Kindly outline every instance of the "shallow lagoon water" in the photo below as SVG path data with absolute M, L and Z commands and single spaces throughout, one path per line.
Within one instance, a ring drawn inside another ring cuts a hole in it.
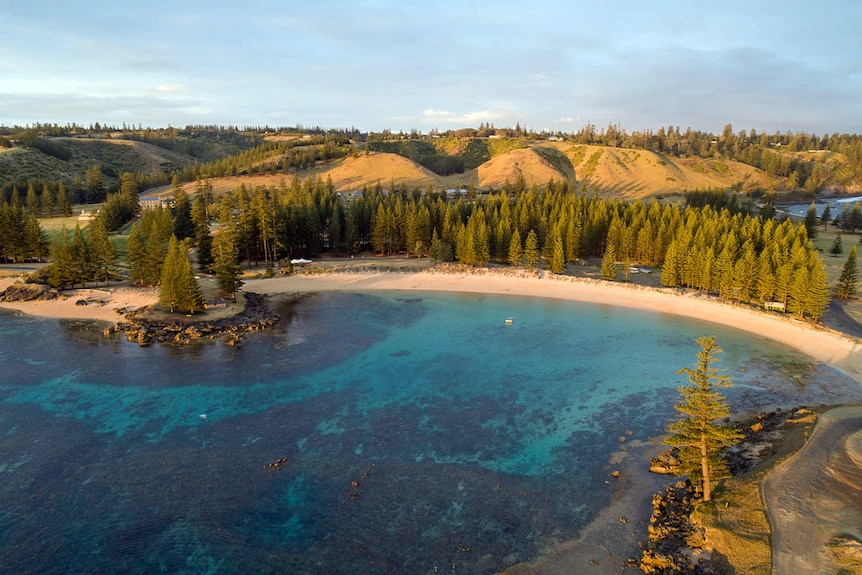
M 302 297 L 282 306 L 283 325 L 234 349 L 220 344 L 141 347 L 119 339 L 103 339 L 99 325 L 0 314 L 0 572 L 33 573 L 97 572 L 168 573 L 425 573 L 455 568 L 461 573 L 493 573 L 513 563 L 536 558 L 550 543 L 574 537 L 611 500 L 612 486 L 605 485 L 610 454 L 619 449 L 621 436 L 644 440 L 660 434 L 684 379 L 675 370 L 695 363 L 696 337 L 715 334 L 724 350 L 721 365 L 737 384 L 728 394 L 735 411 L 760 409 L 767 406 L 862 401 L 859 385 L 829 367 L 816 367 L 781 345 L 726 328 L 660 314 L 553 300 L 494 296 L 390 292 L 373 294 L 325 293 Z

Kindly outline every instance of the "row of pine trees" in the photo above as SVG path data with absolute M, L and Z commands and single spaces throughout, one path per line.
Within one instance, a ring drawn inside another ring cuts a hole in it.
M 662 281 L 665 286 L 694 288 L 739 303 L 779 303 L 793 313 L 819 318 L 829 301 L 828 281 L 823 263 L 807 233 L 807 227 L 710 207 L 684 209 L 675 205 L 641 201 L 625 202 L 575 194 L 570 184 L 551 182 L 545 192 L 532 191 L 512 196 L 504 192 L 482 196 L 473 201 L 451 200 L 440 194 L 404 193 L 367 189 L 359 197 L 345 202 L 328 181 L 296 179 L 289 185 L 249 188 L 243 186 L 221 198 L 218 208 L 220 226 L 233 232 L 241 257 L 250 263 L 272 263 L 284 257 L 312 257 L 325 250 L 353 253 L 370 248 L 383 255 L 398 253 L 481 267 L 493 262 L 536 268 L 542 260 L 554 273 L 562 273 L 566 264 L 587 257 L 602 257 L 611 264 L 602 275 L 615 280 L 620 262 L 624 273 L 631 264 L 663 267 Z
M 198 267 L 215 270 L 225 294 L 235 295 L 240 273 L 239 263 L 273 265 L 283 259 L 314 256 L 325 251 L 353 254 L 370 248 L 381 254 L 398 253 L 473 266 L 512 265 L 535 269 L 543 265 L 555 273 L 564 273 L 567 264 L 588 257 L 603 257 L 602 277 L 615 279 L 634 265 L 662 267 L 662 283 L 667 286 L 693 288 L 738 303 L 772 303 L 800 316 L 820 317 L 830 298 L 825 268 L 804 226 L 713 208 L 708 204 L 694 209 L 651 201 L 626 202 L 576 194 L 572 184 L 551 181 L 545 191 L 531 189 L 521 194 L 495 193 L 471 199 L 452 199 L 443 194 L 399 191 L 394 185 L 384 191 L 379 185 L 351 198 L 335 192 L 331 181 L 295 178 L 277 186 L 239 187 L 215 200 L 208 182 L 200 182 L 192 200 L 175 181 L 175 207 L 145 211 L 128 233 L 126 261 L 121 262 L 106 237 L 111 214 L 137 209 L 131 180 L 126 190 L 108 197 L 113 205 L 85 231 L 61 232 L 51 247 L 52 283 L 63 286 L 110 279 L 111 270 L 122 266 L 134 282 L 153 285 L 164 282 L 165 264 L 173 245 L 186 255 L 195 247 Z M 10 261 L 47 256 L 47 241 L 33 214 L 5 203 L 0 205 L 0 229 L 5 230 L 0 255 Z M 31 236 L 30 240 L 8 241 L 4 238 Z M 200 302 L 192 301 L 180 309 L 191 310 Z

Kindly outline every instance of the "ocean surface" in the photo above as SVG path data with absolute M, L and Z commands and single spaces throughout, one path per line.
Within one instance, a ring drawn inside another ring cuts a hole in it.
M 514 563 L 537 558 L 550 544 L 575 537 L 611 499 L 613 486 L 606 485 L 609 457 L 624 440 L 647 440 L 662 433 L 684 378 L 675 372 L 696 362 L 696 337 L 713 334 L 724 349 L 721 366 L 737 385 L 727 393 L 735 412 L 785 405 L 862 401 L 859 385 L 827 366 L 816 366 L 794 351 L 764 339 L 714 325 L 654 313 L 552 300 L 495 296 L 385 292 L 373 294 L 326 293 L 303 296 L 281 305 L 282 323 L 275 331 L 249 337 L 237 349 L 218 343 L 142 348 L 119 337 L 103 338 L 101 324 L 51 320 L 0 313 L 0 573 L 289 573 L 293 574 L 494 573 Z

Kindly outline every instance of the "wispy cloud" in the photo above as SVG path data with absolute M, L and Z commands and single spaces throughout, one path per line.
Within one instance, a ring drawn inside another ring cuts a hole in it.
M 438 0 L 423 3 L 388 0 L 298 0 L 264 7 L 197 0 L 172 4 L 170 10 L 143 8 L 133 3 L 94 0 L 99 10 L 83 11 L 74 3 L 32 0 L 6 3 L 1 47 L 0 121 L 96 122 L 121 113 L 124 120 L 160 125 L 202 122 L 229 124 L 271 122 L 371 129 L 422 129 L 473 126 L 486 121 L 502 127 L 517 122 L 538 129 L 612 120 L 631 130 L 673 125 L 716 131 L 729 122 L 737 129 L 862 132 L 862 91 L 857 24 L 862 18 L 862 3 L 835 2 L 816 7 L 800 2 L 729 0 L 708 6 L 671 2 L 546 0 L 542 7 L 514 4 L 502 9 L 488 1 Z M 830 42 L 800 42 L 801 38 L 828 38 Z M 51 42 L 32 42 L 37 35 L 53 38 Z
M 186 91 L 186 87 L 182 84 L 176 83 L 172 83 L 170 84 L 164 84 L 156 86 L 155 91 L 163 93 L 171 93 L 182 92 Z
M 460 124 L 466 126 L 471 126 L 480 122 L 486 122 L 498 120 L 505 116 L 503 113 L 498 111 L 484 110 L 465 113 L 456 113 L 443 110 L 428 109 L 423 111 L 422 118 L 428 121 L 440 121 L 453 124 Z

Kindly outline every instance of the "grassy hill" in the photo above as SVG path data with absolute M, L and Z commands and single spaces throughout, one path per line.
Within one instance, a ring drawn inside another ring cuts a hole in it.
M 326 162 L 320 162 L 313 168 L 291 172 L 286 178 L 317 176 L 323 179 L 330 177 L 337 191 L 350 192 L 379 184 L 386 190 L 393 181 L 398 187 L 417 187 L 423 190 L 429 185 L 435 190 L 465 186 L 471 180 L 479 189 L 501 189 L 506 183 L 513 184 L 522 176 L 527 186 L 544 187 L 550 180 L 583 182 L 594 192 L 604 196 L 638 198 L 677 194 L 696 189 L 740 187 L 744 189 L 767 186 L 767 178 L 763 172 L 745 164 L 729 161 L 694 158 L 674 158 L 642 150 L 583 145 L 574 146 L 560 142 L 540 142 L 528 146 L 510 145 L 511 150 L 500 145 L 492 158 L 487 146 L 488 159 L 472 169 L 467 169 L 462 173 L 440 176 L 412 160 L 397 153 L 369 152 Z M 243 183 L 249 186 L 278 184 L 286 175 L 279 173 L 210 179 L 216 193 L 234 189 Z M 466 150 L 474 156 L 482 151 L 474 142 L 468 147 L 450 147 L 448 153 L 457 154 Z M 188 184 L 186 189 L 193 191 L 195 184 Z
M 369 141 L 365 152 L 321 162 L 294 163 L 287 174 L 281 164 L 287 158 L 315 148 L 311 146 L 272 151 L 249 160 L 251 167 L 231 171 L 242 175 L 210 179 L 217 193 L 240 185 L 276 185 L 284 178 L 316 176 L 331 178 L 337 190 L 348 192 L 379 184 L 387 189 L 393 181 L 399 187 L 440 190 L 473 184 L 481 190 L 498 189 L 523 179 L 527 186 L 543 187 L 551 180 L 580 182 L 594 193 L 612 197 L 635 198 L 674 195 L 697 189 L 716 188 L 761 189 L 773 184 L 779 191 L 788 179 L 780 177 L 769 178 L 764 171 L 739 162 L 695 157 L 680 158 L 643 150 L 520 138 L 447 137 L 428 139 Z M 186 136 L 170 140 L 168 145 L 115 138 L 48 137 L 49 149 L 17 147 L 0 150 L 0 183 L 30 179 L 73 181 L 77 177 L 84 181 L 86 171 L 94 165 L 101 166 L 106 185 L 110 187 L 122 172 L 167 173 L 217 158 L 226 158 L 243 150 L 229 143 Z M 816 162 L 840 181 L 847 158 L 834 152 L 785 152 L 774 148 L 768 154 L 786 156 L 788 160 Z M 297 140 L 295 135 L 266 136 L 265 140 L 273 142 Z
M 0 148 L 0 189 L 9 190 L 14 182 L 23 191 L 26 187 L 27 181 L 48 182 L 64 181 L 68 186 L 77 178 L 84 182 L 87 170 L 97 164 L 101 169 L 105 186 L 110 189 L 117 184 L 120 174 L 127 172 L 147 175 L 158 174 L 170 174 L 190 167 L 236 155 L 251 146 L 253 142 L 244 146 L 230 141 L 220 141 L 212 138 L 188 136 L 178 136 L 170 138 L 152 138 L 154 144 L 136 139 L 124 139 L 127 135 L 116 133 L 111 136 L 107 135 L 95 137 L 38 137 L 25 144 L 19 142 L 12 148 Z
M 193 165 L 195 158 L 145 143 L 127 140 L 109 139 L 53 138 L 49 141 L 57 148 L 57 155 L 46 153 L 36 148 L 16 147 L 0 150 L 0 182 L 34 179 L 73 181 L 77 177 L 83 181 L 87 170 L 94 165 L 99 165 L 108 184 L 114 183 L 122 172 L 134 172 L 149 173 L 175 170 Z
M 727 188 L 740 183 L 744 187 L 767 186 L 767 178 L 763 172 L 751 166 L 737 162 L 722 160 L 710 160 L 699 158 L 675 158 L 648 151 L 590 145 L 572 145 L 563 143 L 550 144 L 569 158 L 574 168 L 576 178 L 587 183 L 589 187 L 607 196 L 637 198 L 678 193 L 697 189 L 716 188 Z

